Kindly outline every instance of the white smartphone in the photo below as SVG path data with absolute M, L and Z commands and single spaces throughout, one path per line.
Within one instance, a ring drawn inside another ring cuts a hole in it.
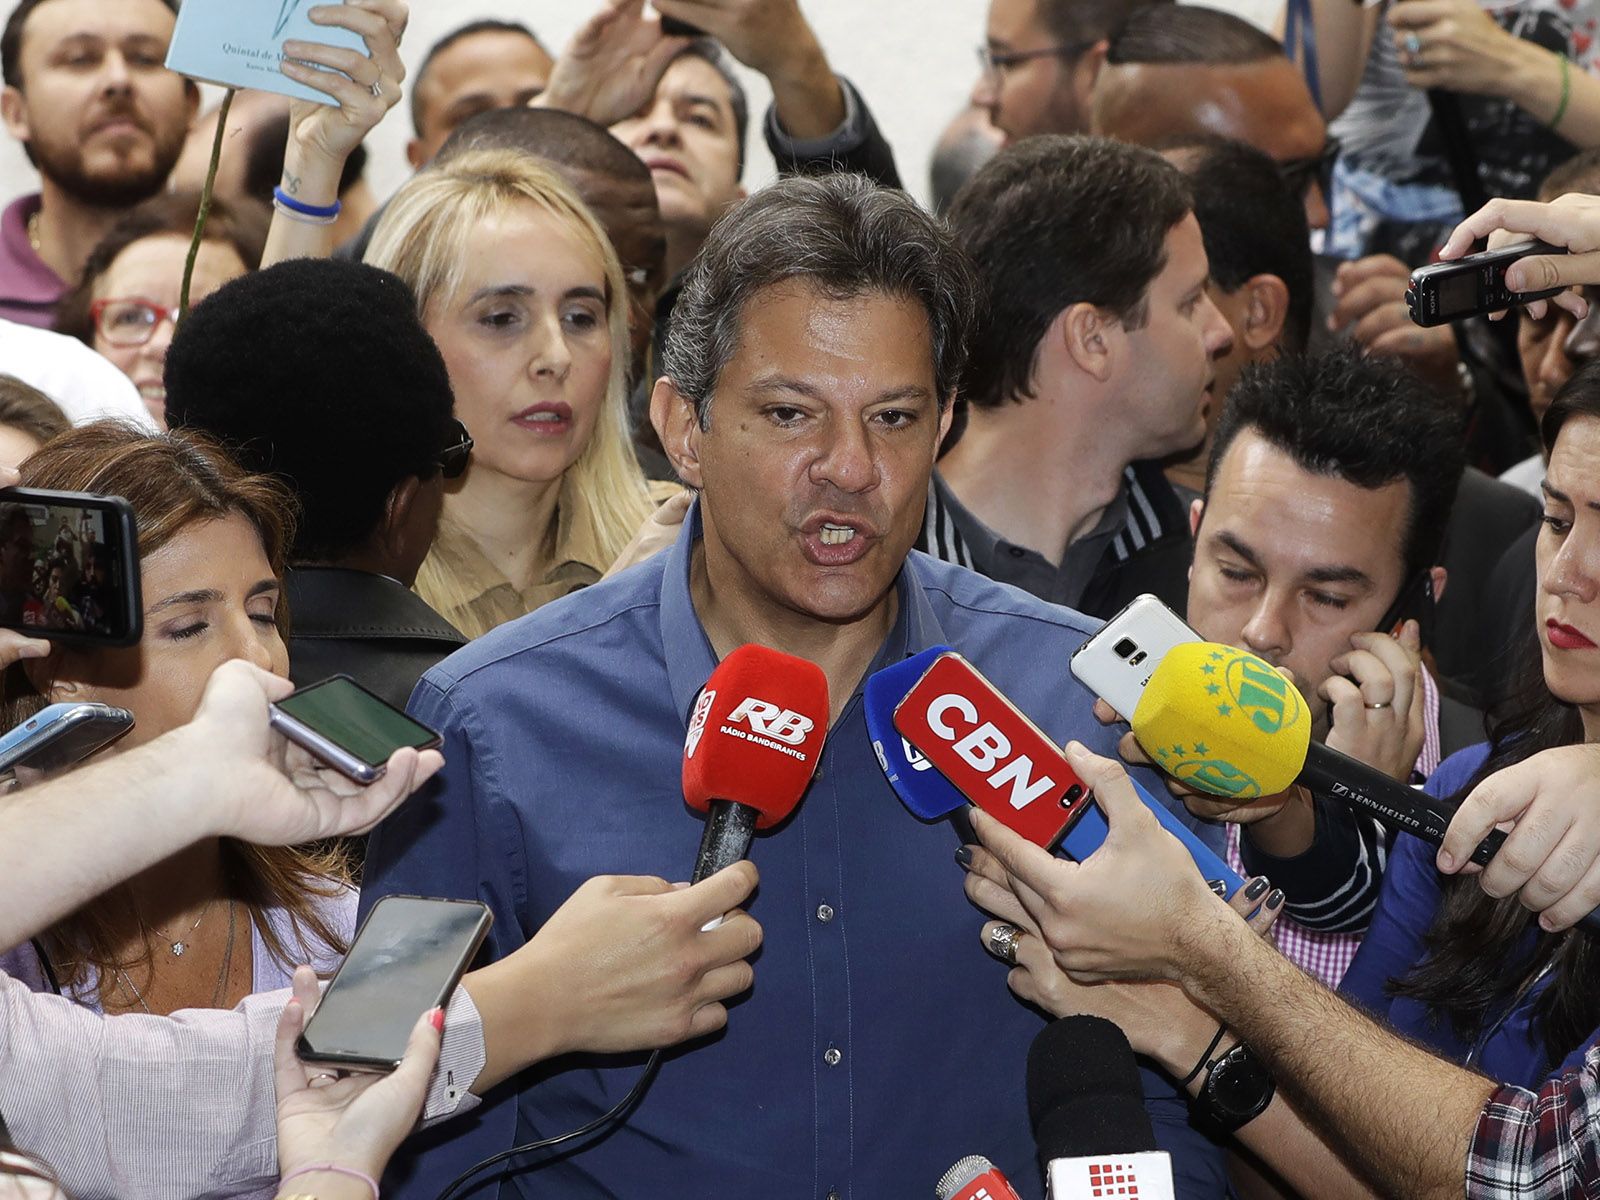
M 1136 597 L 1073 653 L 1069 667 L 1075 677 L 1114 709 L 1125 720 L 1129 720 L 1145 687 L 1166 653 L 1177 646 L 1204 639 L 1154 595 L 1144 594 Z

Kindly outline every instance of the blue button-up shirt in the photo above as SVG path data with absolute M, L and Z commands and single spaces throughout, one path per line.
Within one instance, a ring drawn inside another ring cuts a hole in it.
M 883 777 L 866 732 L 859 688 L 832 728 L 817 774 L 793 819 L 753 844 L 762 883 L 748 907 L 765 928 L 752 992 L 731 1005 L 727 1030 L 666 1054 L 658 1077 L 628 1120 L 591 1148 L 514 1179 L 512 1194 L 563 1197 L 836 1197 L 863 1200 L 930 1195 L 943 1171 L 966 1154 L 985 1154 L 1029 1197 L 1042 1193 L 1024 1097 L 1024 1058 L 1043 1019 L 1008 993 L 1005 968 L 986 955 L 977 936 L 983 917 L 965 898 L 951 830 L 908 815 Z M 682 745 L 693 700 L 717 662 L 690 599 L 690 560 L 701 527 L 694 511 L 674 548 L 631 570 L 491 632 L 430 670 L 414 693 L 410 711 L 443 734 L 447 768 L 371 837 L 362 908 L 388 892 L 482 898 L 496 913 L 488 948 L 496 959 L 517 950 L 586 878 L 615 873 L 688 878 L 703 829 L 681 796 Z M 898 618 L 872 670 L 941 642 L 957 648 L 1060 742 L 1072 737 L 1111 755 L 1116 734 L 1092 719 L 1090 695 L 1067 672 L 1068 656 L 1094 628 L 1094 621 L 915 552 L 898 577 Z M 459 1172 L 487 1155 L 579 1126 L 613 1106 L 637 1080 L 643 1055 L 561 1060 L 508 1082 L 472 1115 L 427 1132 L 404 1148 L 391 1175 L 391 1195 L 430 1200 Z M 1222 1195 L 1221 1154 L 1186 1124 L 1187 1108 L 1171 1084 L 1147 1071 L 1149 1106 L 1163 1146 L 1174 1153 L 1182 1196 Z

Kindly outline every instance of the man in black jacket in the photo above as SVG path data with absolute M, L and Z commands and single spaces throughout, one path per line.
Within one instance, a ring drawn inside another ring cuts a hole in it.
M 471 442 L 454 413 L 446 366 L 419 320 L 411 292 L 397 277 L 361 264 L 298 258 L 233 281 L 192 311 L 171 344 L 166 365 L 169 424 L 216 436 L 246 468 L 281 477 L 301 501 L 286 589 L 291 621 L 290 674 L 299 685 L 342 672 L 402 708 L 422 673 L 466 640 L 409 589 L 436 533 L 445 480 L 465 470 Z

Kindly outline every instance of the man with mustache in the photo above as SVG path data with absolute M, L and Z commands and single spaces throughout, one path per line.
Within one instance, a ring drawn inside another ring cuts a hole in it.
M 58 301 L 76 278 L 90 250 L 124 211 L 161 191 L 181 152 L 200 97 L 194 84 L 163 66 L 176 17 L 174 0 L 21 0 L 6 22 L 0 45 L 4 84 L 0 107 L 7 131 L 20 142 L 41 175 L 41 192 L 17 200 L 0 215 L 0 317 L 48 328 Z

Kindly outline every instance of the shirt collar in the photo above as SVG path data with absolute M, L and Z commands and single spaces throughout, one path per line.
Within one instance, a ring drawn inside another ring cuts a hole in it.
M 610 565 L 601 550 L 591 511 L 575 497 L 570 480 L 563 480 L 557 504 L 554 551 L 534 587 L 540 588 L 561 582 L 569 576 L 586 584 L 598 580 Z M 444 518 L 433 550 L 474 602 L 497 588 L 516 589 L 498 568 L 485 556 L 471 536 L 449 519 Z
M 32 248 L 27 229 L 29 219 L 40 210 L 41 198 L 37 194 L 17 199 L 0 214 L 0 287 L 7 299 L 38 304 L 53 304 L 60 300 L 67 289 L 66 285 Z
M 696 696 L 719 662 L 693 604 L 690 583 L 695 543 L 704 536 L 700 498 L 691 506 L 675 543 L 667 552 L 660 597 L 660 622 L 664 654 L 673 701 L 686 726 Z M 887 638 L 862 680 L 878 669 L 945 642 L 945 635 L 926 593 L 925 556 L 913 550 L 895 579 L 899 604 L 896 618 Z

